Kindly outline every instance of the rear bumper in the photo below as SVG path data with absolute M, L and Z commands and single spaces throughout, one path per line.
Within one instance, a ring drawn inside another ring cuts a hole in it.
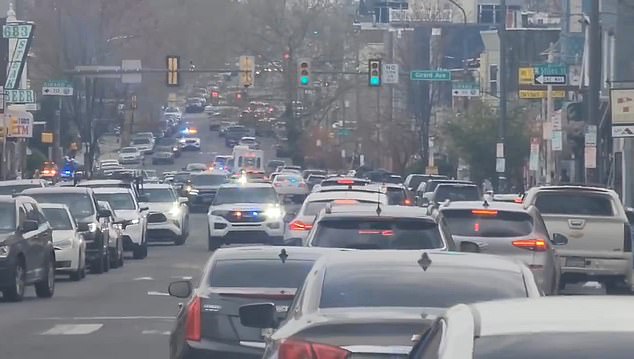
M 573 256 L 560 256 L 561 274 L 569 279 L 578 280 L 608 280 L 612 279 L 623 280 L 628 284 L 632 284 L 632 258 L 629 253 L 625 253 L 623 257 L 601 258 L 587 256 L 583 257 Z M 583 267 L 580 265 L 571 266 L 570 262 L 574 260 L 580 263 L 583 262 Z
M 217 342 L 206 340 L 202 340 L 198 342 L 187 341 L 183 347 L 183 352 L 176 356 L 176 358 L 183 359 L 206 359 L 211 358 L 234 359 L 258 359 L 262 358 L 265 349 L 247 347 L 237 344 L 230 344 Z

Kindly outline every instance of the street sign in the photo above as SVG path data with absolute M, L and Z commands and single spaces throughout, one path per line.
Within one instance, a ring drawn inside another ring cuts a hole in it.
M 535 74 L 534 69 L 531 67 L 520 67 L 518 71 L 518 83 L 521 85 L 532 85 L 534 84 L 534 80 Z
M 454 82 L 452 85 L 452 95 L 455 97 L 476 97 L 480 96 L 480 89 L 479 84 L 471 82 Z
M 15 39 L 28 39 L 31 35 L 33 28 L 33 24 L 9 24 L 3 26 L 3 38 L 8 39 L 8 38 Z
M 34 90 L 20 89 L 18 90 L 6 90 L 5 92 L 6 100 L 5 98 L 6 103 L 20 103 L 18 104 L 34 103 L 35 99 Z
M 398 64 L 382 64 L 382 79 L 384 84 L 398 84 L 399 80 L 399 68 Z
M 18 38 L 16 42 L 12 55 L 10 58 L 5 86 L 6 89 L 17 89 L 19 82 L 22 72 L 30 43 L 30 39 Z
M 563 135 L 562 131 L 557 130 L 553 130 L 552 133 L 551 143 L 551 147 L 552 151 L 562 151 L 563 147 Z
M 50 96 L 73 96 L 73 85 L 69 81 L 63 80 L 49 80 L 44 83 L 42 89 L 42 94 Z
M 547 90 L 519 90 L 519 98 L 524 99 L 541 99 L 547 97 Z M 566 98 L 566 91 L 558 90 L 552 90 L 552 98 Z
M 121 79 L 122 83 L 133 84 L 137 84 L 142 82 L 142 73 L 132 73 L 126 74 L 125 71 L 134 71 L 142 69 L 142 64 L 141 60 L 128 60 L 124 59 L 122 62 L 121 68 L 124 73 L 122 74 Z
M 348 137 L 352 134 L 352 130 L 348 128 L 339 128 L 341 129 L 337 129 L 337 136 L 342 137 Z
M 33 116 L 31 113 L 23 111 L 9 111 L 4 114 L 4 122 L 7 126 L 8 130 L 8 138 L 31 138 L 33 135 Z
M 446 70 L 415 70 L 410 72 L 410 79 L 416 81 L 451 81 L 452 77 L 450 71 Z
M 566 65 L 562 64 L 544 64 L 540 65 L 534 66 L 534 85 L 565 85 L 567 82 L 567 78 L 568 70 Z
M 611 115 L 612 123 L 612 137 L 634 137 L 634 89 L 611 89 L 610 94 Z

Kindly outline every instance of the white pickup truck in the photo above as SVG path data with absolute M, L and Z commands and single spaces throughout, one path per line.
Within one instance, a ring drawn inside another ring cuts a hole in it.
M 538 208 L 554 243 L 557 243 L 556 251 L 561 267 L 560 289 L 567 283 L 571 283 L 595 280 L 603 283 L 608 294 L 632 291 L 632 244 L 629 224 L 625 210 L 616 192 L 605 188 L 566 185 L 564 186 L 548 186 L 531 188 L 526 194 L 523 202 L 525 206 L 533 205 Z

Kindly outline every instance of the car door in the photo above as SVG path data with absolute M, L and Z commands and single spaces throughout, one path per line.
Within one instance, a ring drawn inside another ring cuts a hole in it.
M 26 264 L 26 271 L 27 281 L 30 282 L 37 280 L 43 274 L 44 268 L 44 262 L 45 258 L 43 246 L 41 242 L 41 235 L 42 229 L 39 225 L 38 229 L 33 231 L 27 232 L 22 234 L 24 239 L 27 243 Z M 34 221 L 39 224 L 37 212 L 31 203 L 24 203 L 24 207 L 26 214 L 25 220 Z

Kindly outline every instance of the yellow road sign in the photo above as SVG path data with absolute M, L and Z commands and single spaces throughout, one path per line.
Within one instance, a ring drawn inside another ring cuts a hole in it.
M 41 142 L 44 144 L 52 144 L 53 142 L 54 137 L 53 133 L 49 132 L 42 132 L 41 135 Z
M 521 85 L 533 85 L 534 83 L 534 68 L 532 67 L 520 67 L 518 71 L 518 83 Z
M 519 98 L 524 99 L 539 99 L 546 98 L 547 96 L 547 91 L 545 90 L 519 90 Z M 552 97 L 555 98 L 565 98 L 566 96 L 566 91 L 559 90 L 556 90 L 552 91 Z

